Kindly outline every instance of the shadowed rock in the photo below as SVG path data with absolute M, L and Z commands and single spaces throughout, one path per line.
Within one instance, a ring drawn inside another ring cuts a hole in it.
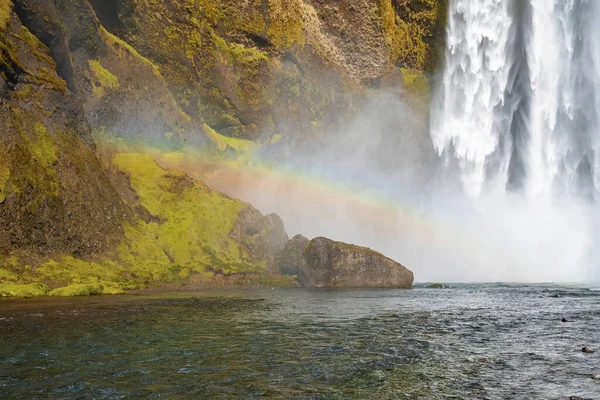
M 400 264 L 368 248 L 337 242 L 321 237 L 312 240 L 303 253 L 304 264 L 298 266 L 298 282 L 305 287 L 362 287 L 385 288 L 411 288 L 414 277 L 412 272 Z
M 298 275 L 299 268 L 305 264 L 303 252 L 311 241 L 302 235 L 296 235 L 293 239 L 289 241 L 282 252 L 278 254 L 274 261 L 270 266 L 269 271 L 283 274 L 284 275 Z

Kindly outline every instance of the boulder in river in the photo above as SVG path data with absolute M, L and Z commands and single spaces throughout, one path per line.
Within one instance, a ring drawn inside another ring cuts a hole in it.
M 589 353 L 587 354 L 595 353 L 595 349 L 594 349 L 590 347 L 586 346 L 587 347 L 583 347 L 582 350 L 583 353 Z
M 312 240 L 303 251 L 303 263 L 298 265 L 298 282 L 305 287 L 327 287 L 331 288 L 350 287 L 392 288 L 411 288 L 414 278 L 413 273 L 397 262 L 388 258 L 383 255 L 368 248 L 334 241 L 320 237 Z

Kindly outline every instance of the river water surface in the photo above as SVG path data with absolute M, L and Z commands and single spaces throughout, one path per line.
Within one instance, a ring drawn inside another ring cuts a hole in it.
M 263 398 L 306 399 L 565 399 L 573 395 L 600 400 L 600 382 L 590 378 L 600 373 L 600 353 L 582 354 L 582 346 L 600 347 L 600 292 L 587 287 L 491 285 L 456 285 L 448 289 L 307 291 L 302 289 L 211 292 L 66 299 L 1 300 L 0 305 L 0 398 L 5 399 L 137 399 L 258 399 Z

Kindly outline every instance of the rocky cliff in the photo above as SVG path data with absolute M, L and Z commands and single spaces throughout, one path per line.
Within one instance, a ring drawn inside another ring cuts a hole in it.
M 139 136 L 156 140 L 181 139 L 201 142 L 207 140 L 204 124 L 224 136 L 254 138 L 281 135 L 297 139 L 318 134 L 324 125 L 335 126 L 354 112 L 367 92 L 404 71 L 406 84 L 414 85 L 416 73 L 431 70 L 436 62 L 446 9 L 445 0 L 352 0 L 348 2 L 304 0 L 255 0 L 242 2 L 227 0 L 170 0 L 164 1 L 130 0 L 15 0 L 15 9 L 25 26 L 45 44 L 56 61 L 58 74 L 67 82 L 69 89 L 78 95 L 93 128 L 107 130 L 116 135 Z
M 106 176 L 97 159 L 90 129 L 81 106 L 76 97 L 67 87 L 66 83 L 56 72 L 56 64 L 49 51 L 21 22 L 15 13 L 11 12 L 11 4 L 4 1 L 1 8 L 0 21 L 0 255 L 15 249 L 21 249 L 29 254 L 49 254 L 58 250 L 82 256 L 103 251 L 116 244 L 112 239 L 121 236 L 123 221 L 127 219 L 127 211 Z
M 244 271 L 263 271 L 288 240 L 280 220 L 274 216 L 264 217 L 249 205 L 220 194 L 180 173 L 165 171 L 145 156 L 96 151 L 95 138 L 118 137 L 169 147 L 193 146 L 239 157 L 261 143 L 309 141 L 352 114 L 369 94 L 395 81 L 412 86 L 434 66 L 446 9 L 445 0 L 352 0 L 348 1 L 294 0 L 165 0 L 0 0 L 0 282 L 8 293 L 46 293 L 51 288 L 69 287 L 58 294 L 115 293 L 128 288 L 181 279 L 193 274 L 226 274 Z

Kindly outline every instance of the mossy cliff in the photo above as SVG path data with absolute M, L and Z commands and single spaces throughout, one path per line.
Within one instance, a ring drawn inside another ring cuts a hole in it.
M 16 10 L 26 26 L 48 46 L 58 65 L 59 74 L 82 100 L 86 114 L 94 128 L 104 127 L 119 135 L 136 135 L 157 140 L 171 139 L 201 142 L 206 139 L 205 125 L 225 136 L 250 138 L 279 137 L 305 140 L 321 133 L 324 127 L 337 125 L 357 110 L 366 95 L 403 69 L 413 74 L 429 71 L 435 66 L 446 12 L 446 0 L 351 0 L 343 4 L 310 0 L 254 0 L 242 2 L 230 0 L 125 0 L 115 1 L 93 0 L 15 0 Z
M 172 96 L 157 66 L 141 55 L 130 45 L 107 31 L 100 23 L 93 9 L 87 1 L 73 0 L 58 1 L 50 0 L 15 0 L 15 11 L 22 20 L 24 25 L 50 49 L 51 56 L 56 60 L 58 73 L 81 102 L 87 118 L 93 128 L 105 127 L 116 134 L 129 137 L 141 137 L 146 140 L 169 140 L 176 143 L 186 140 L 203 142 L 202 126 L 192 122 L 191 118 L 182 111 Z
M 296 142 L 310 142 L 355 113 L 369 95 L 398 78 L 407 86 L 407 95 L 427 93 L 428 83 L 424 76 L 435 66 L 446 9 L 446 0 L 349 0 L 343 3 L 317 0 L 114 0 L 0 0 L 0 296 L 116 294 L 128 289 L 238 273 L 262 273 L 288 240 L 280 218 L 262 215 L 250 205 L 228 197 L 179 172 L 164 170 L 148 157 L 136 153 L 112 154 L 98 152 L 91 132 L 182 148 L 204 147 L 210 153 L 246 161 L 260 144 L 292 145 Z
M 280 218 L 275 215 L 264 216 L 250 205 L 213 190 L 182 173 L 161 169 L 150 156 L 135 153 L 115 155 L 111 169 L 112 183 L 136 215 L 123 223 L 123 233 L 119 243 L 111 250 L 81 259 L 65 253 L 33 259 L 23 258 L 24 251 L 15 251 L 0 264 L 0 297 L 28 297 L 45 295 L 72 296 L 103 294 L 119 294 L 128 289 L 136 289 L 187 281 L 240 274 L 266 274 L 267 266 L 289 241 Z
M 309 134 L 325 124 L 335 125 L 353 113 L 368 88 L 377 87 L 382 79 L 399 67 L 423 72 L 434 67 L 441 28 L 444 23 L 446 8 L 444 0 L 368 0 L 353 0 L 343 3 L 301 0 L 255 0 L 243 2 L 228 0 L 178 0 L 156 1 L 126 0 L 109 4 L 100 0 L 91 0 L 92 5 L 106 28 L 129 43 L 158 66 L 177 102 L 186 113 L 226 136 L 291 135 Z
M 250 205 L 216 191 L 180 172 L 164 170 L 157 165 L 150 156 L 134 154 L 116 154 L 113 161 L 115 185 L 122 191 L 126 200 L 139 216 L 138 222 L 127 227 L 127 239 L 119 248 L 119 259 L 131 265 L 141 264 L 164 264 L 160 269 L 181 268 L 181 274 L 199 273 L 204 274 L 228 274 L 242 272 L 257 272 L 266 271 L 266 263 L 285 247 L 288 240 L 281 219 L 274 215 L 264 217 Z
M 115 244 L 109 239 L 120 235 L 125 209 L 102 169 L 95 155 L 90 128 L 84 117 L 84 113 L 76 98 L 67 90 L 65 82 L 55 72 L 56 65 L 45 46 L 21 24 L 17 16 L 11 12 L 7 18 L 3 9 L 0 39 L 0 254 L 18 248 L 40 254 L 50 254 L 57 250 L 65 251 L 82 256 L 106 250 Z
M 266 272 L 266 265 L 288 240 L 280 218 L 274 216 L 264 217 L 251 206 L 215 191 L 181 173 L 165 171 L 146 156 L 135 154 L 116 155 L 107 169 L 97 160 L 95 144 L 80 101 L 57 72 L 57 67 L 47 47 L 25 28 L 9 3 L 7 8 L 1 8 L 0 51 L 0 296 L 12 296 L 116 294 L 125 290 L 183 280 L 195 275 L 206 277 L 244 272 Z M 123 85 L 120 78 L 108 71 L 100 61 L 87 60 L 90 70 L 99 82 L 95 96 L 102 97 Z

